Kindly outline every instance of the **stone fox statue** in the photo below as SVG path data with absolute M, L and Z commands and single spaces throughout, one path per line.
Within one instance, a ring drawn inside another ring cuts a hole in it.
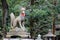
M 22 8 L 21 11 L 22 11 L 19 16 L 15 18 L 15 16 L 12 12 L 10 15 L 11 21 L 11 28 L 15 28 L 17 24 L 18 21 L 20 28 L 24 31 L 26 31 L 24 24 L 26 23 L 24 22 L 25 16 L 25 8 Z

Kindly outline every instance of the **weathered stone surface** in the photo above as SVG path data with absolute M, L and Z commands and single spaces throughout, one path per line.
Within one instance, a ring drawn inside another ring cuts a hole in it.
M 14 39 L 10 38 L 5 38 L 2 40 L 34 40 L 32 39 L 28 39 L 16 38 L 12 38 Z
M 23 30 L 17 27 L 13 29 L 12 29 L 8 32 L 7 33 L 6 37 L 10 37 L 16 35 L 22 37 L 26 37 L 30 36 L 30 33 L 29 33 L 25 31 L 21 31 Z

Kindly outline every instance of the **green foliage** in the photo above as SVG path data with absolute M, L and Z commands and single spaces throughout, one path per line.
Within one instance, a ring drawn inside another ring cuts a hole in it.
M 51 29 L 52 28 L 52 21 L 54 20 L 52 18 L 53 18 L 53 16 L 55 15 L 55 17 L 57 16 L 56 14 L 58 13 L 56 6 L 53 5 L 52 1 L 43 1 L 43 0 L 38 0 L 37 2 L 38 2 L 36 6 L 36 3 L 34 5 L 30 6 L 30 10 L 26 12 L 26 15 L 29 15 L 27 16 L 28 21 L 26 25 L 30 25 L 30 22 L 32 26 L 32 30 L 31 31 L 32 31 L 32 35 L 35 37 L 36 35 L 39 34 L 39 33 L 43 35 L 46 34 L 48 32 L 48 29 Z M 42 1 L 41 3 L 39 2 Z M 40 5 L 40 4 L 42 4 Z M 29 11 L 30 11 L 30 12 Z M 28 12 L 29 12 L 29 13 Z M 32 22 L 31 22 L 32 21 Z M 30 27 L 31 27 L 31 26 Z
M 46 33 L 49 31 L 47 30 L 52 28 L 52 16 L 48 14 L 50 13 L 47 12 L 47 10 L 37 9 L 32 9 L 34 10 L 30 13 L 29 14 L 27 18 L 28 21 L 26 25 L 29 25 L 31 28 L 30 23 L 33 24 L 32 27 L 32 33 L 35 33 L 32 35 L 36 36 L 40 33 L 42 35 L 46 34 Z M 28 14 L 28 13 L 29 12 L 25 13 Z M 31 19 L 32 23 L 30 21 Z

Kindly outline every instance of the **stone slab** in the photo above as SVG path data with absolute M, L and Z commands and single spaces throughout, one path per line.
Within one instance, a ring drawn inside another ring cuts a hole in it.
M 30 33 L 27 32 L 22 30 L 23 29 L 21 29 L 17 27 L 16 27 L 12 29 L 8 32 L 7 33 L 6 37 L 8 38 L 15 35 L 17 36 L 24 37 L 22 38 L 30 36 Z
M 28 39 L 16 38 L 5 38 L 2 40 L 34 40 L 32 39 Z
M 27 37 L 30 36 L 30 33 L 22 32 L 7 32 L 6 38 L 7 37 L 9 37 L 10 39 L 10 37 L 15 35 L 23 37 Z

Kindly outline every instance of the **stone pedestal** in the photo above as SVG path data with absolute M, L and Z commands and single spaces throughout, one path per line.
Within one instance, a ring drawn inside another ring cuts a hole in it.
M 11 38 L 9 37 L 16 35 L 14 36 L 19 36 L 23 38 L 30 36 L 30 33 L 27 32 L 22 30 L 23 29 L 21 29 L 17 27 L 13 29 L 12 29 L 8 32 L 7 33 L 6 37 Z
M 3 38 L 3 40 L 35 40 L 33 39 L 29 39 L 17 38 Z

